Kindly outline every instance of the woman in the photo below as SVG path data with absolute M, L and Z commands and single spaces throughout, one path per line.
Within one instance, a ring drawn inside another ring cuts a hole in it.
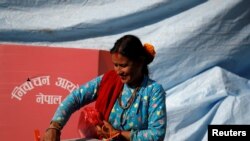
M 54 116 L 50 125 L 45 134 L 44 141 L 52 141 L 60 140 L 60 131 L 67 121 L 72 113 L 89 103 L 96 100 L 96 107 L 98 111 L 104 115 L 104 126 L 109 128 L 114 133 L 119 133 L 119 140 L 145 141 L 150 140 L 159 141 L 164 140 L 166 129 L 166 115 L 165 96 L 165 92 L 160 84 L 149 78 L 148 65 L 153 61 L 155 53 L 152 46 L 148 44 L 143 46 L 138 37 L 131 35 L 125 35 L 116 41 L 114 47 L 110 50 L 112 61 L 114 65 L 114 71 L 110 71 L 90 81 L 69 95 L 61 104 L 58 108 Z M 96 126 L 96 129 L 99 135 L 106 136 L 106 132 L 102 131 L 100 126 Z M 101 94 L 106 93 L 108 94 Z

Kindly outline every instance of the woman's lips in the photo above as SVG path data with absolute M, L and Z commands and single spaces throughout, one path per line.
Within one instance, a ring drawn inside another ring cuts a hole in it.
M 124 80 L 126 79 L 126 76 L 120 76 L 121 79 Z

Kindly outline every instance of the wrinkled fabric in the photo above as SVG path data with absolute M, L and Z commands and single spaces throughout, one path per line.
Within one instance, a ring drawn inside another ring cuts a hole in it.
M 122 90 L 123 86 L 123 84 L 119 76 L 115 71 L 116 70 L 113 70 L 109 71 L 104 74 L 100 83 L 100 87 L 98 89 L 98 96 L 95 104 L 95 108 L 99 111 L 102 116 L 103 116 L 104 120 L 108 121 L 110 115 L 111 109 L 112 111 L 113 106 Z
M 250 107 L 249 103 L 250 97 L 250 81 L 247 79 L 238 76 L 226 70 L 219 67 L 214 67 L 207 71 L 198 75 L 175 87 L 167 91 L 167 96 L 166 100 L 168 120 L 167 124 L 168 124 L 165 140 L 186 141 L 206 141 L 208 132 L 208 125 L 218 124 L 219 125 L 239 124 L 240 125 L 250 124 L 250 118 L 249 120 L 250 111 Z
M 249 124 L 250 109 L 249 96 L 250 63 L 249 59 L 250 53 L 250 13 L 249 9 L 250 5 L 249 0 L 205 0 L 136 0 L 138 1 L 130 0 L 123 1 L 115 0 L 97 0 L 93 1 L 83 0 L 68 1 L 54 0 L 35 0 L 31 1 L 25 0 L 21 1 L 17 0 L 6 1 L 0 1 L 0 43 L 10 43 L 44 45 L 54 47 L 85 48 L 109 50 L 117 39 L 126 34 L 134 34 L 141 38 L 143 43 L 148 42 L 154 45 L 156 50 L 156 56 L 153 62 L 149 67 L 151 77 L 162 85 L 167 94 L 166 100 L 168 117 L 167 119 L 168 125 L 165 140 L 183 140 L 188 141 L 207 140 L 207 124 Z

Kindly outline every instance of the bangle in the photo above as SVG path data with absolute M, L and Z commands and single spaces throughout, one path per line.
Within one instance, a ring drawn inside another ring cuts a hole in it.
M 50 127 L 46 129 L 46 132 L 51 129 L 54 129 L 60 133 L 62 131 L 58 128 L 54 127 Z
M 51 127 L 54 128 L 58 128 L 56 129 L 60 130 L 62 129 L 62 125 L 61 127 L 60 123 L 53 121 L 51 121 L 50 124 L 49 128 Z

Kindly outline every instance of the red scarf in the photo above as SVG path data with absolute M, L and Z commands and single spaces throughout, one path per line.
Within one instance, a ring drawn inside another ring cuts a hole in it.
M 123 83 L 122 83 L 120 78 L 114 70 L 110 71 L 109 71 L 103 75 L 100 85 L 100 86 L 98 89 L 98 96 L 95 104 L 95 108 L 99 111 L 104 118 L 104 120 L 108 121 L 110 113 L 123 87 Z

